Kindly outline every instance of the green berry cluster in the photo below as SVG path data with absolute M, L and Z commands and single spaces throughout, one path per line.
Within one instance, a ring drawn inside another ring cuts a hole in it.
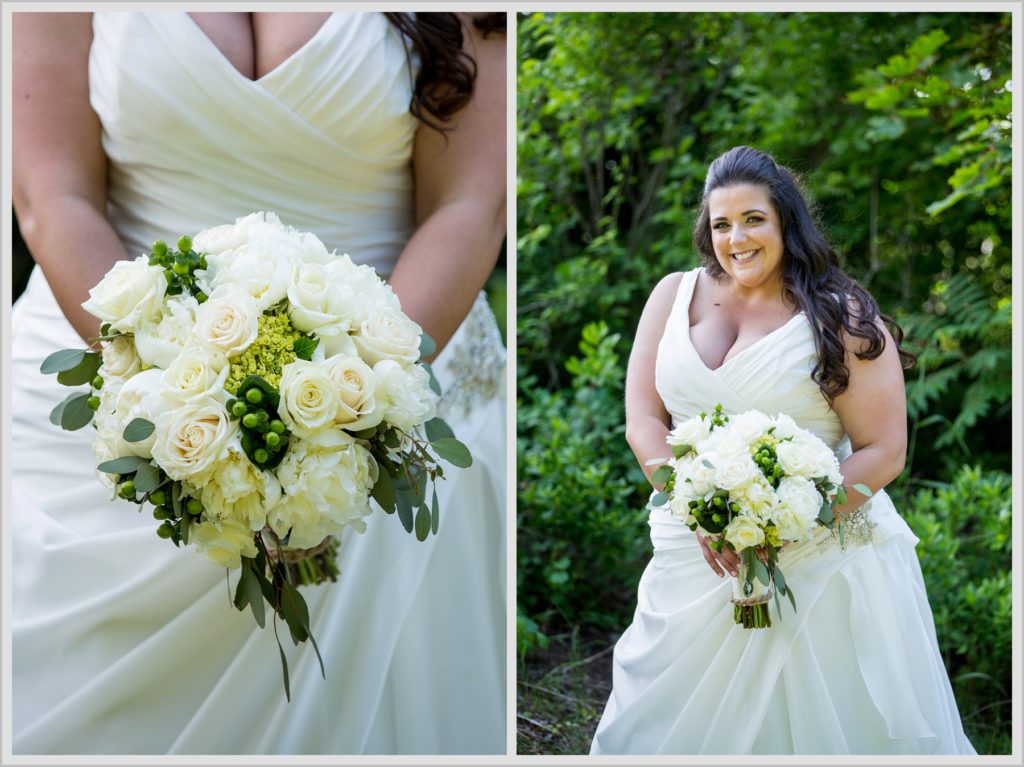
M 160 538 L 172 540 L 176 545 L 187 544 L 190 526 L 200 518 L 204 508 L 200 499 L 196 497 L 186 497 L 181 494 L 182 487 L 179 481 L 168 482 L 168 478 L 160 472 L 164 482 L 155 489 L 147 493 L 138 493 L 133 475 L 118 475 L 117 493 L 118 497 L 137 504 L 141 507 L 147 501 L 154 506 L 153 518 L 163 523 L 157 528 L 157 534 Z M 177 497 L 176 503 L 172 497 Z
M 723 413 L 723 409 L 721 404 L 718 404 L 710 416 L 713 426 L 712 428 L 724 426 L 729 420 L 728 416 Z M 709 416 L 706 412 L 701 412 L 699 415 L 702 421 Z
M 258 375 L 275 389 L 279 387 L 283 367 L 296 359 L 294 348 L 295 341 L 301 338 L 302 334 L 294 328 L 286 314 L 272 312 L 258 317 L 258 329 L 256 338 L 245 351 L 229 361 L 229 371 L 225 386 L 226 391 L 237 395 L 240 385 L 250 375 Z
M 178 241 L 178 250 L 170 250 L 166 242 L 162 240 L 155 241 L 149 259 L 149 265 L 163 267 L 168 285 L 166 291 L 166 295 L 179 295 L 186 292 L 195 297 L 199 303 L 205 302 L 208 298 L 195 282 L 195 270 L 206 270 L 208 265 L 205 256 L 192 250 L 192 239 L 184 234 Z
M 699 499 L 691 500 L 688 505 L 691 513 L 697 522 L 690 524 L 690 530 L 696 530 L 698 526 L 710 534 L 720 534 L 730 522 L 733 516 L 739 512 L 740 508 L 738 504 L 729 500 L 729 492 L 725 490 L 719 490 L 709 499 Z
M 256 466 L 261 469 L 272 468 L 280 461 L 287 446 L 290 433 L 262 389 L 255 385 L 247 387 L 241 396 L 227 401 L 227 409 L 231 420 L 239 420 L 243 435 L 242 439 L 243 449 Z
M 98 410 L 102 401 L 98 393 L 102 388 L 104 380 L 99 374 L 96 374 L 90 383 L 92 393 L 86 401 L 89 408 L 94 411 Z
M 761 442 L 756 448 L 752 455 L 753 460 L 773 488 L 777 489 L 784 474 L 781 466 L 778 461 L 776 449 L 774 445 L 766 442 Z

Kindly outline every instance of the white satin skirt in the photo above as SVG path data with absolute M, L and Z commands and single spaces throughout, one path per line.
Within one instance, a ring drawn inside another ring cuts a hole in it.
M 747 630 L 733 622 L 732 578 L 716 576 L 704 559 L 694 534 L 664 507 L 652 509 L 649 520 L 654 554 L 642 577 L 634 620 L 615 646 L 612 691 L 592 744 L 593 754 L 972 754 L 939 650 L 915 546 L 917 540 L 883 491 L 875 495 L 859 529 L 850 533 L 844 547 L 822 527 L 812 539 L 785 547 L 779 561 L 798 608 L 781 598 L 782 617 L 770 602 L 772 628 Z
M 291 703 L 286 702 L 278 653 L 271 625 L 259 630 L 250 612 L 237 612 L 230 599 L 236 579 L 192 550 L 179 549 L 156 536 L 154 519 L 131 503 L 112 500 L 94 475 L 90 428 L 68 433 L 48 422 L 49 411 L 71 391 L 38 371 L 42 359 L 53 350 L 83 345 L 60 312 L 38 268 L 12 318 L 12 506 L 9 535 L 12 556 L 13 754 L 505 754 L 505 589 L 506 423 L 504 373 L 482 378 L 470 363 L 486 348 L 498 360 L 493 316 L 481 301 L 434 364 L 439 380 L 454 396 L 442 414 L 475 456 L 472 468 L 451 471 L 439 486 L 440 532 L 422 543 L 379 509 L 369 517 L 366 534 L 342 534 L 339 581 L 305 589 L 314 631 L 327 670 L 323 680 L 312 647 L 293 645 L 283 622 L 277 628 L 291 668 Z

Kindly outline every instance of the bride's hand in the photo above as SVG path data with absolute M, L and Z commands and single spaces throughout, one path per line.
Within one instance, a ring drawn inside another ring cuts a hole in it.
M 724 571 L 728 571 L 733 577 L 738 576 L 739 568 L 739 558 L 731 548 L 726 547 L 720 552 L 716 552 L 709 544 L 710 538 L 698 532 L 696 536 L 704 557 L 713 571 L 720 577 L 724 577 Z

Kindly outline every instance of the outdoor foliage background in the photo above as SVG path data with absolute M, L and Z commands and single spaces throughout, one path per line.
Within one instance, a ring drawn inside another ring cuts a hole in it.
M 1009 13 L 676 13 L 628 14 L 568 13 L 521 15 L 518 28 L 518 547 L 519 749 L 521 753 L 585 753 L 608 692 L 610 646 L 632 618 L 638 579 L 649 556 L 645 480 L 624 439 L 623 382 L 632 336 L 648 293 L 662 275 L 697 265 L 690 234 L 707 164 L 737 143 L 761 148 L 803 174 L 825 230 L 848 270 L 901 323 L 920 362 L 906 377 L 910 442 L 907 468 L 889 491 L 916 534 L 940 643 L 966 727 L 979 753 L 1010 753 L 1011 708 L 1011 425 L 1011 288 L 1010 121 L 1011 20 Z

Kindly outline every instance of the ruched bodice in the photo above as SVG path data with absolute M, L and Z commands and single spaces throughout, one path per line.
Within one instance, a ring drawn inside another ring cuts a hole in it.
M 656 366 L 656 387 L 675 425 L 720 403 L 727 414 L 756 409 L 771 415 L 787 413 L 802 427 L 817 435 L 843 458 L 850 453 L 849 443 L 839 419 L 810 375 L 818 359 L 812 331 L 804 313 L 797 314 L 785 324 L 727 360 L 717 369 L 709 370 L 690 341 L 689 307 L 701 267 L 683 274 L 658 351 Z
M 89 61 L 90 101 L 102 124 L 102 145 L 109 159 L 109 215 L 132 256 L 149 249 L 153 241 L 231 221 L 258 209 L 276 211 L 285 223 L 314 232 L 329 246 L 388 275 L 413 228 L 412 144 L 417 122 L 409 112 L 413 73 L 402 35 L 379 13 L 334 12 L 309 42 L 266 75 L 253 82 L 237 71 L 186 12 L 103 12 L 94 14 L 94 38 Z

